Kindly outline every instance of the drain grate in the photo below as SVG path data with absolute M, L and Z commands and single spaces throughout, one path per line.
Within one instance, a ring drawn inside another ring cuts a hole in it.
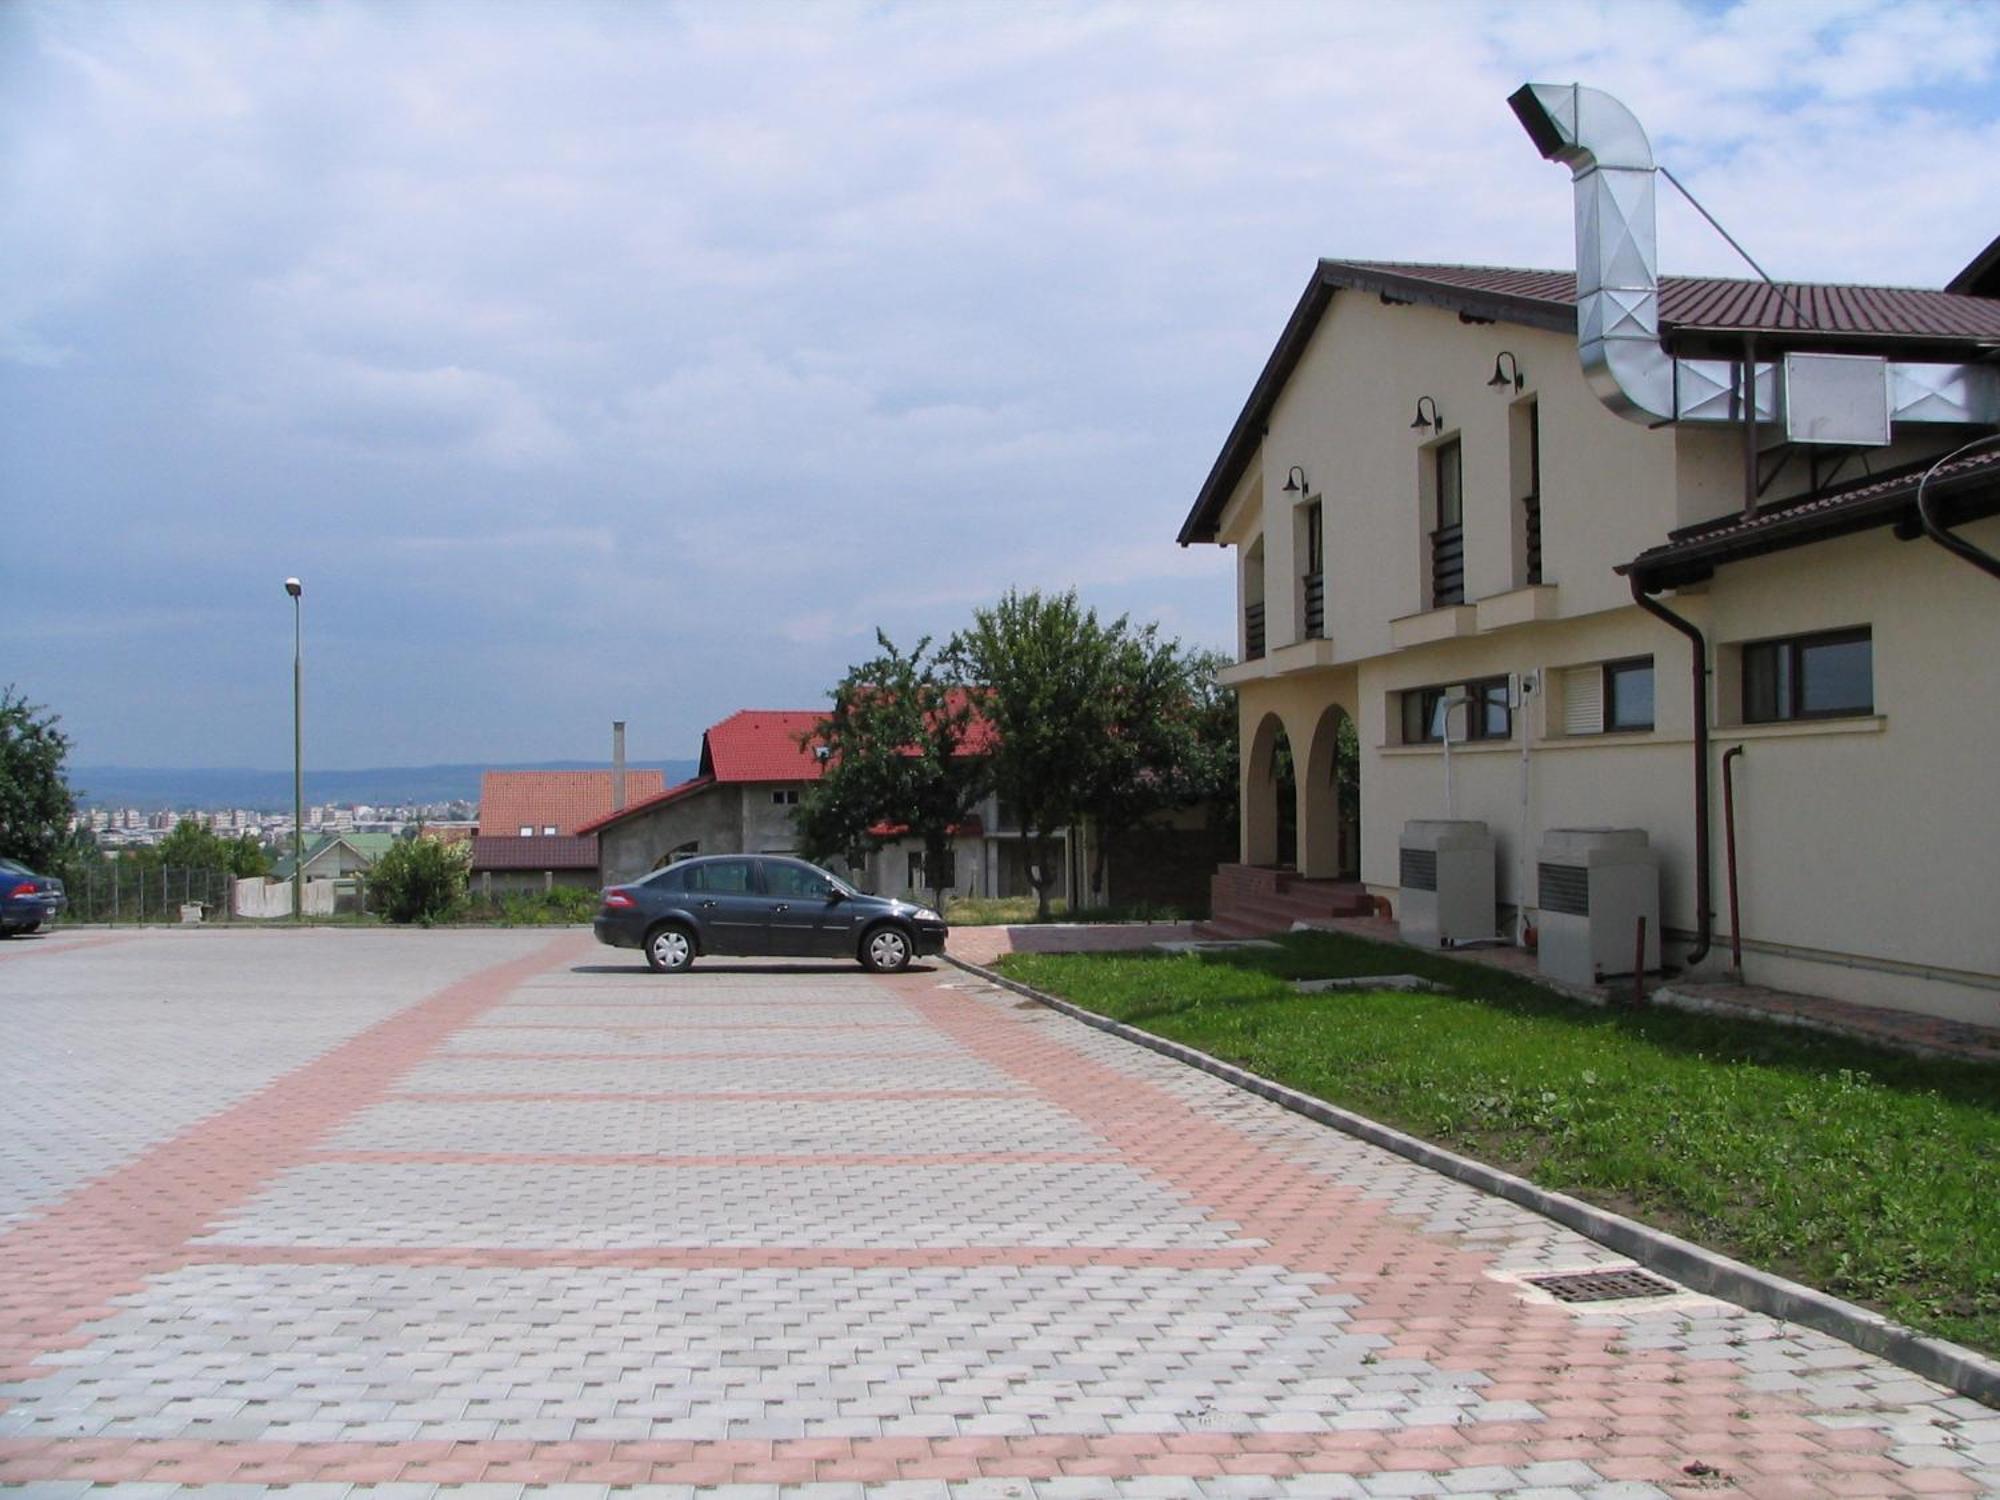
M 1666 1296 L 1676 1294 L 1678 1287 L 1635 1268 L 1552 1275 L 1527 1278 L 1529 1284 L 1548 1292 L 1562 1302 L 1577 1303 Z

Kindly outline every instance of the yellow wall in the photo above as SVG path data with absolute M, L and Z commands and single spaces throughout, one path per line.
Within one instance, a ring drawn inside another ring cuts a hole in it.
M 1329 703 L 1355 715 L 1362 748 L 1362 880 L 1393 898 L 1403 822 L 1446 815 L 1443 750 L 1399 744 L 1398 695 L 1406 689 L 1511 673 L 1543 674 L 1510 740 L 1452 749 L 1457 816 L 1487 821 L 1499 844 L 1498 900 L 1511 907 L 1545 828 L 1602 825 L 1643 827 L 1663 858 L 1663 921 L 1670 932 L 1694 930 L 1693 749 L 1688 642 L 1636 606 L 1615 568 L 1682 526 L 1735 511 L 1742 503 L 1742 449 L 1733 429 L 1646 429 L 1610 414 L 1582 382 L 1573 337 L 1506 325 L 1463 325 L 1453 312 L 1384 303 L 1352 291 L 1338 293 L 1271 416 L 1261 451 L 1223 513 L 1222 537 L 1239 563 L 1262 537 L 1268 657 L 1224 673 L 1238 688 L 1246 757 L 1243 791 L 1246 859 L 1271 821 L 1250 751 L 1267 714 L 1282 720 L 1302 770 Z M 1705 972 L 1728 961 L 1720 755 L 1740 742 L 1738 829 L 1747 977 L 1752 981 L 1996 1024 L 2000 1016 L 2000 585 L 1926 541 L 1903 543 L 1881 530 L 1724 567 L 1714 581 L 1666 600 L 1712 634 L 1717 674 L 1711 683 L 1715 948 Z M 1736 647 L 1746 640 L 1864 624 L 1872 627 L 1876 715 L 1803 725 L 1739 727 Z M 1425 613 L 1428 558 L 1422 468 L 1433 435 L 1409 428 L 1419 395 L 1432 395 L 1463 450 L 1467 604 L 1509 596 L 1487 608 Z M 1657 722 L 1650 733 L 1564 736 L 1552 684 L 1560 668 L 1652 654 Z M 1544 591 L 1518 594 L 1512 407 L 1530 397 L 1541 407 Z M 1328 641 L 1304 644 L 1294 499 L 1281 491 L 1293 463 L 1325 506 Z M 1300 792 L 1301 868 L 1328 873 L 1307 787 Z M 1514 351 L 1528 380 L 1523 393 L 1486 386 L 1500 348 Z M 1799 492 L 1811 471 L 1795 460 L 1765 498 Z M 1907 445 L 1870 456 L 1876 470 L 1916 456 Z M 1966 530 L 2000 550 L 1999 519 Z M 1528 743 L 1526 837 L 1522 838 L 1523 730 Z

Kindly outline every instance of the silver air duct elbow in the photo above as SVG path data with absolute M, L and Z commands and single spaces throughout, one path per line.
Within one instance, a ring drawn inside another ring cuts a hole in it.
M 1796 350 L 1774 363 L 1674 358 L 1661 345 L 1654 160 L 1648 137 L 1632 113 L 1607 93 L 1578 85 L 1527 84 L 1507 101 L 1543 156 L 1572 169 L 1575 200 L 1578 331 L 1581 366 L 1590 385 L 1611 411 L 1638 423 L 1782 423 L 1787 441 L 1874 447 L 1889 443 L 1891 422 L 1987 426 L 2000 424 L 2000 366 L 1918 363 Z M 1840 389 L 1827 395 L 1829 379 Z
M 1605 92 L 1576 85 L 1527 84 L 1507 101 L 1544 157 L 1572 168 L 1574 185 L 1579 353 L 1586 379 L 1608 407 L 1631 420 L 1648 424 L 1672 421 L 1676 417 L 1674 364 L 1660 343 L 1654 157 L 1645 131 L 1627 108 Z

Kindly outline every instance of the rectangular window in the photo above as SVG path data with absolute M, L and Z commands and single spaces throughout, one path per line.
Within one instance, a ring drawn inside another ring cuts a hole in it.
M 780 789 L 773 791 L 771 795 L 773 805 L 792 806 L 799 804 L 799 792 L 795 789 Z
M 1444 727 L 1443 703 L 1447 690 L 1441 686 L 1406 690 L 1401 694 L 1402 740 L 1405 744 L 1437 743 L 1442 740 Z
M 1509 683 L 1505 676 L 1474 681 L 1466 687 L 1465 694 L 1472 700 L 1467 709 L 1468 738 L 1472 740 L 1503 740 L 1511 737 L 1511 713 Z
M 1606 731 L 1645 731 L 1655 728 L 1654 705 L 1654 672 L 1653 659 L 1649 656 L 1604 664 L 1603 673 L 1603 726 Z
M 1323 507 L 1321 502 L 1315 501 L 1305 508 L 1305 542 L 1306 564 L 1302 583 L 1304 632 L 1306 639 L 1323 638 L 1325 634 L 1324 609 L 1324 564 Z
M 558 833 L 557 825 L 544 825 L 541 831 L 544 836 L 554 836 Z
M 1527 487 L 1521 498 L 1525 584 L 1534 586 L 1542 584 L 1540 451 L 1538 403 L 1528 406 L 1526 414 L 1528 470 Z
M 1746 644 L 1742 649 L 1742 716 L 1745 723 L 1777 722 L 1804 719 L 1872 714 L 1872 639 L 1870 629 L 1864 627 Z
M 519 828 L 519 836 L 524 837 L 532 837 L 534 834 L 534 829 L 532 825 L 521 825 Z
M 1435 503 L 1437 523 L 1431 534 L 1431 606 L 1436 609 L 1464 603 L 1464 552 L 1462 514 L 1462 460 L 1459 440 L 1454 439 L 1433 449 Z
M 1437 491 L 1437 511 L 1439 528 L 1462 525 L 1462 463 L 1460 442 L 1455 439 L 1439 445 L 1434 453 Z

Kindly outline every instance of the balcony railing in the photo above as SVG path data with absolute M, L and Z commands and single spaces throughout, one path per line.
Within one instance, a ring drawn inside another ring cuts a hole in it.
M 1440 608 L 1464 603 L 1464 549 L 1462 524 L 1435 529 L 1431 534 L 1431 578 L 1432 608 Z
M 1540 585 L 1543 581 L 1541 543 L 1541 508 L 1538 494 L 1530 494 L 1523 497 L 1526 583 L 1530 585 Z
M 1245 628 L 1245 661 L 1261 659 L 1265 654 L 1265 605 L 1261 602 L 1246 605 L 1244 610 Z
M 1304 634 L 1307 639 L 1323 638 L 1325 634 L 1324 621 L 1324 573 L 1304 574 L 1303 583 L 1304 613 Z

